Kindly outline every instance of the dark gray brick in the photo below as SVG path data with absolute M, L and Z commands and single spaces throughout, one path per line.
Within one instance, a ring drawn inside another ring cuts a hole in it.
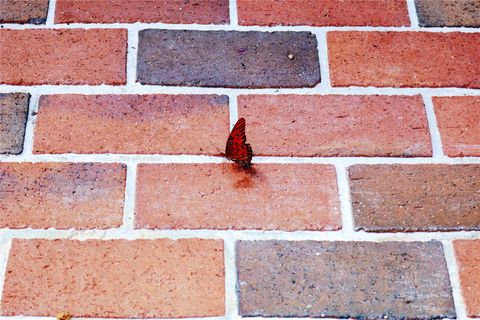
M 427 27 L 480 27 L 480 0 L 415 0 L 416 9 L 419 20 L 419 25 Z
M 1 94 L 0 92 L 0 153 L 5 154 L 20 154 L 23 149 L 23 143 L 29 103 L 29 94 L 17 93 L 9 93 Z
M 49 0 L 0 0 L 0 23 L 44 24 L 46 20 L 48 10 Z

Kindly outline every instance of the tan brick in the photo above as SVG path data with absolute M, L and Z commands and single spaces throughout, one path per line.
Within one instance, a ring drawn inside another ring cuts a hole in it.
M 456 240 L 454 243 L 455 253 L 458 266 L 463 299 L 466 305 L 467 313 L 468 317 L 480 317 L 480 240 Z

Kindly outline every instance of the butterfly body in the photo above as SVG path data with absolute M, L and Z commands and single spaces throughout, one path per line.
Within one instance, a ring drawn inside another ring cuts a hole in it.
M 250 144 L 246 143 L 246 138 L 245 129 L 246 123 L 244 118 L 240 118 L 234 126 L 228 138 L 225 152 L 227 159 L 238 163 L 244 167 L 250 167 L 253 154 Z

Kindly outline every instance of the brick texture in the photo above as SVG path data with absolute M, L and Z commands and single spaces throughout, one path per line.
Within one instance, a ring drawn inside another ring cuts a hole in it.
M 0 83 L 17 85 L 56 84 L 88 84 L 93 85 L 104 84 L 124 84 L 126 80 L 126 63 L 127 31 L 122 29 L 43 29 L 8 30 L 2 29 L 0 35 Z
M 10 23 L 33 24 L 44 24 L 46 20 L 48 11 L 49 0 L 0 0 L 0 23 Z
M 125 167 L 119 164 L 81 163 L 0 163 L 0 224 L 1 228 L 49 228 L 66 229 L 70 228 L 85 229 L 103 229 L 120 226 L 122 222 L 125 184 Z
M 237 6 L 239 21 L 240 25 L 301 25 L 324 26 L 405 26 L 410 24 L 407 8 L 406 1 L 400 0 L 378 0 L 360 1 L 356 0 L 336 1 L 302 0 L 237 0 Z
M 476 0 L 415 0 L 415 4 L 420 26 L 433 27 L 480 27 L 480 1 Z
M 318 317 L 376 319 L 408 319 L 415 318 L 430 319 L 455 317 L 455 313 L 447 269 L 441 243 L 437 242 L 386 242 L 382 243 L 362 242 L 271 241 L 240 241 L 237 245 L 237 256 L 240 315 L 245 316 L 288 317 Z
M 247 171 L 235 164 L 145 164 L 138 167 L 136 210 L 136 228 L 182 229 L 251 229 L 274 230 L 339 230 L 341 220 L 339 210 L 334 167 L 323 165 L 297 164 L 293 165 L 265 164 L 256 164 Z
M 89 240 L 83 241 L 34 239 L 36 240 L 14 240 L 7 268 L 3 297 L 3 315 L 32 315 L 53 316 L 60 310 L 69 310 L 74 317 L 125 318 L 161 318 L 212 316 L 224 316 L 224 280 L 223 245 L 221 240 L 191 239 L 174 241 L 165 239 L 128 241 L 124 240 Z
M 73 23 L 77 22 L 88 23 L 106 23 L 161 22 L 166 23 L 189 24 L 193 23 L 200 24 L 224 24 L 229 22 L 229 13 L 228 0 L 195 0 L 191 1 L 179 0 L 97 0 L 58 0 L 56 3 L 56 23 Z
M 53 95 L 40 97 L 35 134 L 34 153 L 132 153 L 195 154 L 220 154 L 224 149 L 229 130 L 228 97 L 213 95 Z
M 29 98 L 30 98 L 29 94 L 17 93 L 4 94 L 0 93 L 0 154 L 20 154 L 23 149 L 23 144 L 28 110 Z
M 216 87 L 251 88 L 278 87 L 312 87 L 320 81 L 320 75 L 318 58 L 317 43 L 315 36 L 308 32 L 269 32 L 207 31 L 163 30 L 140 30 L 139 37 L 137 80 L 143 84 Z
M 418 156 L 431 156 L 431 146 L 426 116 L 421 96 L 363 96 L 349 95 L 345 96 L 335 95 L 251 95 L 238 97 L 238 114 L 247 119 L 247 130 L 248 140 L 254 147 L 255 154 L 261 156 Z
M 355 225 L 356 230 L 362 229 L 368 231 L 429 231 L 452 230 L 480 230 L 480 174 L 480 165 L 441 165 L 428 164 L 424 165 L 358 165 L 350 167 L 349 174 Z
M 464 96 L 460 97 L 433 97 L 433 101 L 434 105 L 437 122 L 440 131 L 444 151 L 447 155 L 452 157 L 473 156 L 480 156 L 480 96 Z
M 480 88 L 480 49 L 480 33 L 456 33 L 406 32 L 344 32 L 334 31 L 327 33 L 328 53 L 330 68 L 331 82 L 333 86 L 364 86 L 387 87 L 453 87 Z
M 462 295 L 466 306 L 468 317 L 480 317 L 480 240 L 456 240 L 454 243 L 455 253 L 459 271 Z

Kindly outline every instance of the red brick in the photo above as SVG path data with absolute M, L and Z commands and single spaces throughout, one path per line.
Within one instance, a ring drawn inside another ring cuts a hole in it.
M 455 87 L 480 88 L 480 49 L 480 33 L 460 33 L 456 32 L 448 33 L 418 32 L 348 32 L 334 31 L 327 34 L 331 82 L 333 86 L 364 86 L 387 87 Z
M 125 184 L 125 166 L 118 164 L 84 163 L 0 163 L 0 223 L 0 227 L 17 228 L 50 228 L 65 229 L 69 228 L 84 229 L 103 229 L 121 226 L 122 221 Z
M 256 164 L 250 169 L 244 169 L 235 164 L 147 164 L 138 166 L 136 206 L 136 228 L 178 229 L 250 229 L 273 230 L 335 230 L 340 228 L 341 220 L 339 210 L 335 172 L 333 166 L 304 164 Z
M 467 313 L 468 317 L 480 317 L 480 240 L 456 240 L 454 243 L 455 253 L 458 266 L 463 299 L 466 305 Z
M 349 95 L 345 96 L 335 95 L 251 95 L 238 97 L 239 116 L 245 117 L 247 121 L 247 135 L 256 155 L 265 156 L 405 156 L 431 156 L 431 145 L 426 116 L 421 96 L 363 96 Z
M 475 164 L 461 165 L 449 165 L 423 164 L 421 165 L 356 165 L 349 168 L 349 173 L 355 228 L 373 232 L 392 231 L 396 232 L 415 231 L 447 231 L 480 230 L 480 166 Z
M 0 23 L 20 23 L 24 24 L 28 23 L 33 24 L 44 24 L 46 20 L 48 10 L 49 0 L 0 0 Z
M 155 22 L 185 24 L 224 24 L 229 22 L 229 13 L 228 0 L 195 0 L 191 1 L 179 0 L 72 0 L 58 0 L 56 3 L 56 10 L 55 23 L 73 23 L 77 22 L 86 23 L 112 23 Z
M 76 241 L 68 240 L 21 240 L 13 239 L 4 286 L 2 315 L 23 315 L 52 316 L 61 311 L 66 310 L 76 317 L 119 318 L 163 318 L 220 316 L 224 315 L 224 279 L 223 244 L 221 240 L 194 239 L 174 240 L 163 239 L 155 240 L 111 240 L 107 241 L 97 240 Z
M 330 1 L 308 0 L 237 0 L 239 24 L 244 25 L 301 25 L 324 26 L 404 26 L 410 24 L 408 14 L 406 1 L 402 0 L 374 0 L 362 1 L 354 0 Z
M 228 97 L 213 95 L 53 95 L 40 97 L 34 144 L 34 153 L 114 153 L 212 154 L 220 154 L 224 149 L 229 130 Z
M 45 29 L 10 30 L 2 29 L 0 35 L 0 83 L 17 85 L 56 84 L 87 84 L 91 85 L 106 84 L 124 84 L 126 80 L 126 63 L 127 31 L 123 29 Z
M 463 96 L 461 97 L 433 97 L 433 101 L 438 125 L 441 135 L 444 151 L 447 155 L 452 157 L 473 156 L 480 156 L 480 96 Z

